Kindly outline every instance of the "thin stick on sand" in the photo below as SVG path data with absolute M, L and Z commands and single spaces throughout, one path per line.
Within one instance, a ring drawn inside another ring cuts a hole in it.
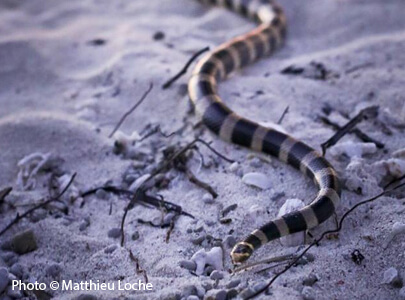
M 162 89 L 166 89 L 170 87 L 175 81 L 179 79 L 182 75 L 186 74 L 187 71 L 189 67 L 195 59 L 196 59 L 203 53 L 209 50 L 209 47 L 205 47 L 193 55 L 185 65 L 183 68 L 183 69 L 170 79 L 164 84 L 163 83 Z
M 13 221 L 12 221 L 0 232 L 0 236 L 4 234 L 7 231 L 15 224 L 19 222 L 19 221 L 27 216 L 36 210 L 42 208 L 46 206 L 52 202 L 58 201 L 68 189 L 73 182 L 75 177 L 76 177 L 76 173 L 74 173 L 66 186 L 57 196 L 53 197 L 48 200 L 33 207 L 22 214 L 21 215 L 17 213 L 17 214 Z
M 139 101 L 128 111 L 123 115 L 111 133 L 110 132 L 109 138 L 111 138 L 119 128 L 128 116 L 143 102 L 151 91 L 153 87 L 153 83 L 150 83 L 150 85 L 148 89 L 143 95 Z
M 342 127 L 329 139 L 325 142 L 321 144 L 323 155 L 325 155 L 327 149 L 334 145 L 345 135 L 349 132 L 359 123 L 364 120 L 370 119 L 376 117 L 378 113 L 378 106 L 371 106 L 362 110 L 352 119 L 346 124 Z

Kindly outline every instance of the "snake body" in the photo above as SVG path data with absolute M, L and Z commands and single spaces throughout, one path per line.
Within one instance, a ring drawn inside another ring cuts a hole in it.
M 319 189 L 317 196 L 310 204 L 297 211 L 284 215 L 269 222 L 252 232 L 242 241 L 236 244 L 231 252 L 231 259 L 236 264 L 244 262 L 252 255 L 253 251 L 268 242 L 290 234 L 306 230 L 314 227 L 328 219 L 334 212 L 340 200 L 341 191 L 338 177 L 336 172 L 327 160 L 318 152 L 306 144 L 272 128 L 262 126 L 257 123 L 239 116 L 224 104 L 217 92 L 217 82 L 225 79 L 230 73 L 274 52 L 283 43 L 286 33 L 286 18 L 281 7 L 273 1 L 269 0 L 198 0 L 206 4 L 214 4 L 223 6 L 259 23 L 258 27 L 248 33 L 235 38 L 227 42 L 210 52 L 199 61 L 194 70 L 188 84 L 189 96 L 203 122 L 208 129 L 226 141 L 277 157 L 282 161 L 292 166 L 311 178 L 315 182 Z

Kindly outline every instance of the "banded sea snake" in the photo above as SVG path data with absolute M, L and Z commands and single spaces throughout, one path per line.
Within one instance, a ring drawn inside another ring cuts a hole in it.
M 324 157 L 306 144 L 274 129 L 264 127 L 252 121 L 239 116 L 223 103 L 217 92 L 217 82 L 225 79 L 230 73 L 274 52 L 283 43 L 286 33 L 286 18 L 281 7 L 272 0 L 198 0 L 203 3 L 221 5 L 259 23 L 258 27 L 246 34 L 235 38 L 221 45 L 209 53 L 199 61 L 194 70 L 188 85 L 189 96 L 198 114 L 202 116 L 202 121 L 208 129 L 226 141 L 243 146 L 278 157 L 282 161 L 291 165 L 314 180 L 320 190 L 315 199 L 308 205 L 299 210 L 275 219 L 249 234 L 244 240 L 236 244 L 231 252 L 231 258 L 234 264 L 242 263 L 252 255 L 253 251 L 268 242 L 293 233 L 303 231 L 314 227 L 328 219 L 334 212 L 340 200 L 341 189 L 336 172 Z

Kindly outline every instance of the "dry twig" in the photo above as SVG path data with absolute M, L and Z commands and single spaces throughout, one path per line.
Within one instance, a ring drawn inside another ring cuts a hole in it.
M 0 191 L 0 204 L 5 201 L 3 200 L 9 195 L 12 190 L 12 187 L 7 187 L 1 190 Z
M 289 106 L 287 106 L 280 117 L 277 123 L 278 124 L 280 125 L 282 122 L 284 118 L 289 111 Z
M 377 140 L 374 139 L 370 137 L 359 129 L 357 128 L 355 128 L 351 130 L 348 132 L 354 134 L 360 139 L 365 142 L 370 142 L 375 144 L 377 148 L 381 149 L 385 147 L 385 145 Z M 343 128 L 337 124 L 326 117 L 320 117 L 321 121 L 327 125 L 331 126 L 336 130 L 340 131 Z
M 189 168 L 185 167 L 185 172 L 189 181 L 193 183 L 199 187 L 205 190 L 213 196 L 213 198 L 217 198 L 218 196 L 217 192 L 208 184 L 198 179 L 192 172 Z
M 378 106 L 371 106 L 362 110 L 352 119 L 345 125 L 338 130 L 332 137 L 325 142 L 321 144 L 323 155 L 325 155 L 326 151 L 326 149 L 334 145 L 345 135 L 349 132 L 359 123 L 364 120 L 365 120 L 376 117 L 378 113 Z
M 143 141 L 151 136 L 152 136 L 157 133 L 158 133 L 163 136 L 163 137 L 168 138 L 176 134 L 178 132 L 176 131 L 172 132 L 169 134 L 164 133 L 161 128 L 159 124 L 158 124 L 151 130 L 140 138 L 137 142 L 139 142 Z
M 19 221 L 27 216 L 36 210 L 42 208 L 46 206 L 52 202 L 58 201 L 61 196 L 65 193 L 73 182 L 75 177 L 76 177 L 76 173 L 74 173 L 65 188 L 56 196 L 44 202 L 39 204 L 28 210 L 22 214 L 21 215 L 17 213 L 17 214 L 13 221 L 12 221 L 0 232 L 0 236 L 4 234 L 7 231 L 15 224 L 19 222 Z
M 192 215 L 182 210 L 182 207 L 174 203 L 145 194 L 147 193 L 143 190 L 139 190 L 136 192 L 134 192 L 113 186 L 103 186 L 101 187 L 97 187 L 87 191 L 81 194 L 81 197 L 86 197 L 97 192 L 97 190 L 102 190 L 116 194 L 120 194 L 125 195 L 131 198 L 131 199 L 135 198 L 135 202 L 139 202 L 143 204 L 155 207 L 160 209 L 161 207 L 167 211 L 172 211 L 178 214 L 180 214 L 194 218 Z
M 130 249 L 129 251 L 129 255 L 131 260 L 134 261 L 136 266 L 136 270 L 137 274 L 142 274 L 144 277 L 146 285 L 148 283 L 148 279 L 146 271 L 140 267 L 139 261 L 134 255 Z
M 152 172 L 151 176 L 148 177 L 137 190 L 134 194 L 132 198 L 124 210 L 124 213 L 121 222 L 121 246 L 125 245 L 124 244 L 124 228 L 125 220 L 129 210 L 133 208 L 137 200 L 137 195 L 142 192 L 144 196 L 147 196 L 145 192 L 145 187 L 148 182 L 158 174 L 165 170 L 178 158 L 194 147 L 198 142 L 203 144 L 216 154 L 225 160 L 229 162 L 233 162 L 234 161 L 226 157 L 211 147 L 208 143 L 203 140 L 196 138 L 176 153 L 172 155 L 169 159 L 165 160 L 159 168 Z
M 170 79 L 164 84 L 163 83 L 162 89 L 166 89 L 168 88 L 177 80 L 183 75 L 186 73 L 189 67 L 195 59 L 203 53 L 209 50 L 209 47 L 205 47 L 193 55 L 185 65 L 182 70 Z
M 153 83 L 150 83 L 150 85 L 148 89 L 143 95 L 139 101 L 128 111 L 123 115 L 111 133 L 110 133 L 109 137 L 110 139 L 119 128 L 128 116 L 143 102 L 151 91 L 153 87 Z
M 296 255 L 294 254 L 286 254 L 288 255 L 283 255 L 269 258 L 255 262 L 250 263 L 240 267 L 236 268 L 231 272 L 233 273 L 237 273 L 254 267 L 260 265 L 272 263 L 277 262 L 283 262 L 296 258 Z
M 170 222 L 169 228 L 166 234 L 166 237 L 165 242 L 168 243 L 170 239 L 171 234 L 174 229 L 175 225 L 175 221 L 176 222 L 179 215 L 175 215 L 177 216 L 174 216 Z

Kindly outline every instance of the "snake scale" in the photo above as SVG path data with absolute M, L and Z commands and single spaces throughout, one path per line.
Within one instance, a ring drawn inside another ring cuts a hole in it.
M 261 58 L 268 56 L 283 44 L 286 33 L 286 18 L 281 7 L 273 1 L 269 0 L 198 0 L 206 4 L 213 4 L 223 6 L 255 21 L 260 24 L 254 30 L 226 42 L 210 52 L 199 61 L 194 69 L 188 85 L 189 96 L 204 124 L 208 129 L 226 141 L 277 157 L 282 161 L 301 171 L 315 182 L 319 189 L 317 196 L 310 204 L 297 211 L 284 215 L 269 222 L 252 232 L 242 241 L 236 244 L 231 252 L 231 259 L 235 265 L 245 261 L 252 255 L 253 251 L 268 242 L 290 234 L 306 230 L 314 227 L 328 219 L 334 212 L 340 200 L 341 191 L 338 177 L 336 172 L 327 160 L 318 152 L 306 144 L 272 128 L 262 126 L 257 123 L 239 116 L 224 104 L 217 92 L 217 82 L 223 80 L 231 73 Z

